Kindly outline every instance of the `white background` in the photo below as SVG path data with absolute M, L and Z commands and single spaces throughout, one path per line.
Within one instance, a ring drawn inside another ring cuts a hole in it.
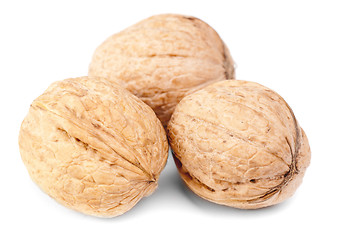
M 349 221 L 350 121 L 349 115 L 350 95 L 349 91 L 350 71 L 350 1 L 206 1 L 138 1 L 0 1 L 0 75 L 1 133 L 0 200 L 1 212 L 0 239 L 219 239 L 303 239 L 319 237 L 337 239 L 350 239 Z M 89 63 L 94 50 L 105 38 L 147 17 L 160 13 L 181 13 L 199 17 L 215 28 L 228 46 L 237 65 L 237 78 L 258 82 L 278 92 L 292 107 L 298 120 L 308 135 L 312 152 L 311 164 L 301 186 L 293 197 L 280 205 L 259 210 L 239 210 L 210 203 L 194 195 L 181 183 L 171 156 L 159 182 L 159 188 L 153 195 L 142 200 L 130 211 L 119 217 L 111 219 L 101 219 L 84 215 L 61 206 L 41 191 L 30 179 L 19 155 L 17 140 L 20 124 L 27 112 L 31 102 L 45 90 L 51 82 L 71 77 L 86 75 Z

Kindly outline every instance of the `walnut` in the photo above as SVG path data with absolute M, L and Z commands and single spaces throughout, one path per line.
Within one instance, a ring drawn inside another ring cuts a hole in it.
M 39 185 L 42 190 L 60 203 L 68 207 L 87 214 L 102 217 L 111 217 L 119 215 L 131 209 L 141 198 L 150 194 L 155 190 L 160 172 L 164 168 L 168 153 L 168 145 L 164 129 L 151 108 L 120 86 L 114 85 L 100 78 L 82 77 L 53 83 L 43 94 L 33 101 L 28 114 L 22 123 L 19 136 L 19 143 L 21 155 L 32 179 Z
M 89 67 L 89 75 L 105 77 L 114 82 L 118 82 L 150 106 L 164 125 L 166 126 L 176 105 L 184 96 L 209 84 L 219 80 L 234 78 L 234 72 L 233 61 L 227 48 L 217 33 L 208 24 L 194 17 L 170 14 L 157 15 L 144 20 L 110 37 L 96 49 Z
M 308 141 L 304 132 L 300 127 L 290 107 L 277 93 L 261 85 L 252 82 L 232 80 L 218 82 L 182 99 L 176 108 L 168 126 L 168 135 L 176 163 L 181 176 L 190 189 L 203 198 L 219 204 L 246 209 L 252 209 L 264 207 L 279 203 L 292 195 L 301 183 L 304 173 L 310 162 L 310 151 Z

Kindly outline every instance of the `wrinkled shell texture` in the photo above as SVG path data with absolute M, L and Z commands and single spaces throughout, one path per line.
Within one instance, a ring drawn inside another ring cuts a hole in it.
M 165 127 L 176 105 L 184 96 L 209 84 L 219 80 L 234 78 L 234 72 L 233 61 L 227 48 L 215 30 L 199 19 L 181 15 L 165 14 L 151 17 L 140 22 L 110 37 L 96 49 L 89 67 L 89 75 L 105 77 L 111 81 L 118 82 L 150 106 L 151 106 Z
M 21 155 L 32 179 L 39 185 L 42 190 L 62 204 L 68 207 L 86 214 L 103 217 L 111 217 L 119 215 L 129 210 L 143 197 L 153 192 L 156 188 L 159 175 L 165 165 L 168 153 L 168 146 L 164 129 L 151 108 L 124 89 L 98 78 L 81 77 L 53 83 L 43 94 L 33 101 L 28 114 L 21 125 L 19 141 Z
M 184 98 L 177 107 L 169 123 L 168 130 L 168 135 L 176 163 L 181 176 L 190 189 L 200 196 L 208 200 L 219 204 L 246 209 L 251 209 L 264 207 L 279 203 L 292 195 L 300 184 L 306 169 L 310 161 L 310 148 L 305 134 L 298 124 L 291 109 L 283 99 L 275 92 L 261 85 L 251 82 L 232 80 L 218 82 Z

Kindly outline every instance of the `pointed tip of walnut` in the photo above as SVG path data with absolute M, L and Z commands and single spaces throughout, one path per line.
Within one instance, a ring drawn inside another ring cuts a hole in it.
M 205 199 L 220 204 L 245 209 L 255 209 L 269 206 L 279 203 L 292 196 L 302 181 L 306 169 L 310 162 L 310 149 L 306 135 L 299 125 L 290 107 L 277 93 L 257 83 L 237 80 L 226 80 L 215 83 L 184 98 L 176 108 L 168 126 L 168 136 L 178 170 L 186 185 L 195 193 Z

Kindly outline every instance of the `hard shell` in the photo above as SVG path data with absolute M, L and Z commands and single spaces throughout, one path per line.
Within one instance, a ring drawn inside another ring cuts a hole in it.
M 143 197 L 155 191 L 160 172 L 164 168 L 168 153 L 168 145 L 164 129 L 151 108 L 120 86 L 111 84 L 102 78 L 82 77 L 53 83 L 41 96 L 34 100 L 21 126 L 19 137 L 20 152 L 23 160 L 33 181 L 37 183 L 42 190 L 63 205 L 86 214 L 102 217 L 111 217 L 119 215 L 129 210 Z
M 150 17 L 108 38 L 96 49 L 89 67 L 89 75 L 105 77 L 114 82 L 118 82 L 150 106 L 164 125 L 166 126 L 176 105 L 184 96 L 209 84 L 219 80 L 234 78 L 234 68 L 231 56 L 226 46 L 214 29 L 204 22 L 196 18 L 187 16 L 171 14 L 163 14 Z
M 190 189 L 203 198 L 216 203 L 239 208 L 251 209 L 264 207 L 279 203 L 291 196 L 301 183 L 306 169 L 310 162 L 310 149 L 306 135 L 298 123 L 290 107 L 277 93 L 261 85 L 252 82 L 232 80 L 218 82 L 184 98 L 178 105 L 169 123 L 168 130 L 169 140 L 180 175 Z

